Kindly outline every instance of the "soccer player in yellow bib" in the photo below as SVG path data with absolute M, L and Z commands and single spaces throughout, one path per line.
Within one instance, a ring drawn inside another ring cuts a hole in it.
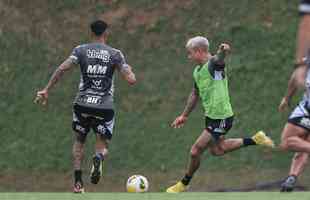
M 230 53 L 230 46 L 224 42 L 220 45 L 216 55 L 212 56 L 209 52 L 209 42 L 207 38 L 201 36 L 197 36 L 188 40 L 186 47 L 188 54 L 188 58 L 193 61 L 196 65 L 193 73 L 194 85 L 188 99 L 183 113 L 175 119 L 171 126 L 174 128 L 179 128 L 183 126 L 187 120 L 191 112 L 195 107 L 199 98 L 200 98 L 205 112 L 205 128 L 192 147 L 190 153 L 190 162 L 184 177 L 174 185 L 167 189 L 167 193 L 177 193 L 185 191 L 194 174 L 199 167 L 202 154 L 207 148 L 212 155 L 219 156 L 223 155 L 228 152 L 252 145 L 262 145 L 270 147 L 274 146 L 273 141 L 261 131 L 257 132 L 254 136 L 247 138 L 224 139 L 224 135 L 231 129 L 233 122 L 233 113 L 230 101 L 228 86 L 228 82 L 224 59 Z

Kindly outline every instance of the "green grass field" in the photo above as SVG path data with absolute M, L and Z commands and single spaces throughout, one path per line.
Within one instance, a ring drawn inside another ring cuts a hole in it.
M 155 193 L 136 194 L 120 193 L 87 193 L 83 194 L 59 193 L 0 193 L 0 200 L 60 200 L 73 200 L 71 199 L 80 200 L 101 200 L 105 199 L 112 200 L 260 200 L 264 199 L 269 200 L 290 200 L 294 199 L 303 200 L 309 200 L 310 192 L 299 192 L 287 194 L 276 192 L 258 192 L 236 193 L 189 193 L 177 194 Z

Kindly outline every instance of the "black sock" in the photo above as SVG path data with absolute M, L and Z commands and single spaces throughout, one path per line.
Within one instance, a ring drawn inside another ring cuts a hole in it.
M 184 185 L 188 185 L 192 178 L 192 176 L 185 175 L 181 181 Z
M 74 173 L 75 183 L 79 182 L 82 183 L 82 170 L 75 170 Z
M 251 138 L 243 138 L 243 146 L 256 145 L 256 142 Z

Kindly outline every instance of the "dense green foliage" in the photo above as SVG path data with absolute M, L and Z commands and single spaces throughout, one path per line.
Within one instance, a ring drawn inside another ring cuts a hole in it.
M 228 60 L 229 84 L 232 103 L 235 114 L 235 124 L 228 137 L 250 136 L 261 128 L 270 134 L 278 144 L 281 130 L 286 120 L 286 116 L 277 112 L 277 106 L 286 89 L 287 81 L 291 72 L 295 49 L 296 30 L 298 21 L 297 2 L 288 0 L 256 1 L 243 0 L 235 1 L 228 0 L 172 1 L 154 1 L 146 0 L 124 1 L 119 0 L 97 2 L 92 0 L 43 1 L 39 0 L 29 2 L 3 0 L 0 7 L 4 16 L 0 24 L 0 92 L 1 96 L 0 135 L 0 169 L 20 169 L 24 170 L 33 169 L 70 170 L 72 136 L 71 125 L 71 103 L 76 91 L 79 78 L 79 70 L 66 74 L 64 78 L 51 93 L 48 109 L 43 109 L 32 103 L 36 90 L 44 87 L 55 67 L 67 57 L 74 46 L 89 40 L 87 25 L 96 16 L 105 16 L 111 24 L 110 44 L 124 52 L 137 75 L 138 84 L 131 88 L 117 76 L 116 83 L 116 104 L 117 116 L 115 134 L 110 147 L 110 157 L 108 167 L 112 170 L 160 170 L 183 169 L 187 160 L 190 147 L 205 125 L 200 105 L 192 114 L 184 129 L 172 130 L 168 124 L 182 111 L 192 85 L 192 76 L 193 64 L 187 61 L 184 45 L 188 38 L 198 34 L 207 36 L 211 42 L 211 49 L 214 53 L 221 41 L 226 41 L 232 44 L 233 51 Z M 286 169 L 290 159 L 290 155 L 260 148 L 250 147 L 219 159 L 205 154 L 204 169 L 215 169 L 219 168 L 227 170 L 240 167 L 261 168 L 279 168 Z M 87 155 L 92 154 L 94 137 L 89 137 Z

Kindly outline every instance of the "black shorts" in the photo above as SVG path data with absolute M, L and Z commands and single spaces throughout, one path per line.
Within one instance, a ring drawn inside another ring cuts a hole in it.
M 310 115 L 309 102 L 302 100 L 296 107 L 292 112 L 289 117 L 288 119 L 288 123 L 290 123 L 294 125 L 298 126 L 307 130 L 308 131 L 310 131 Z
M 214 140 L 217 141 L 219 140 L 221 136 L 225 135 L 231 128 L 233 124 L 233 116 L 225 119 L 212 119 L 206 116 L 205 119 L 205 128 L 210 132 L 213 137 Z
M 298 117 L 290 118 L 288 119 L 288 123 L 290 123 L 299 127 L 306 129 L 308 131 L 310 131 L 310 117 L 308 116 L 304 116 L 302 117 Z
M 301 16 L 305 15 L 309 15 L 310 13 L 310 0 L 301 0 L 299 7 L 299 13 Z
M 99 109 L 87 107 L 75 104 L 73 107 L 73 119 L 72 126 L 73 130 L 81 134 L 87 135 L 91 128 L 92 128 L 95 133 L 99 134 L 104 136 L 105 138 L 110 140 L 112 137 L 114 125 L 114 110 L 112 109 Z

